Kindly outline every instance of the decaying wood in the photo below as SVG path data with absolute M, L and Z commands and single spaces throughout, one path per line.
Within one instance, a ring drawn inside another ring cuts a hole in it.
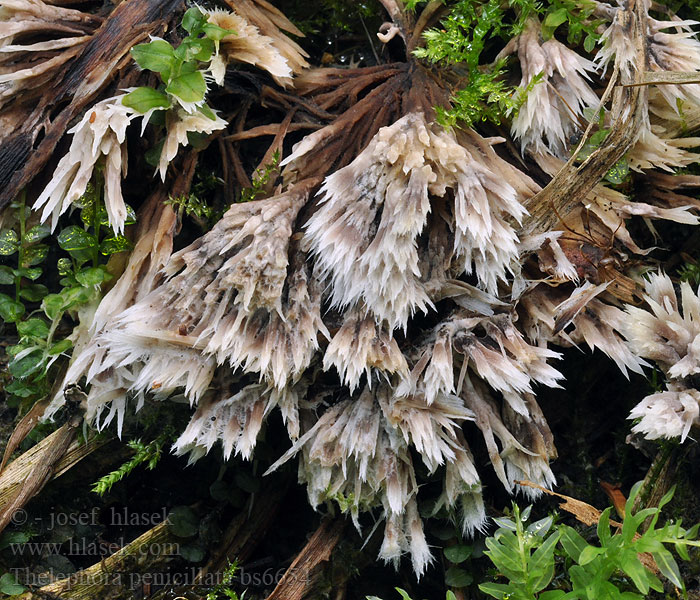
M 67 600 L 93 600 L 97 598 L 104 600 L 112 600 L 134 598 L 132 588 L 147 580 L 149 575 L 139 576 L 153 572 L 154 568 L 164 565 L 179 556 L 178 538 L 172 535 L 167 520 L 160 523 L 104 560 L 74 574 L 70 577 L 56 581 L 37 590 L 28 592 L 18 596 L 18 600 L 45 600 L 49 598 L 59 598 Z
M 81 53 L 75 58 L 60 81 L 27 116 L 21 128 L 8 137 L 0 135 L 0 210 L 4 209 L 50 160 L 54 150 L 71 122 L 96 95 L 104 89 L 125 61 L 130 61 L 129 50 L 138 43 L 147 39 L 149 35 L 162 34 L 169 21 L 177 15 L 184 4 L 184 0 L 129 0 L 118 5 L 82 49 Z M 62 106 L 67 102 L 69 102 L 54 118 L 53 113 L 58 106 Z M 35 142 L 43 132 L 43 137 L 37 147 L 33 148 Z
M 317 567 L 329 559 L 333 550 L 341 538 L 345 524 L 344 519 L 340 518 L 333 519 L 327 518 L 322 523 L 292 563 L 272 593 L 268 596 L 267 600 L 303 600 L 313 589 L 320 576 L 322 570 Z
M 81 417 L 77 416 L 9 464 L 0 475 L 0 531 L 10 523 L 17 512 L 52 479 L 64 473 L 90 454 L 107 443 L 109 439 L 95 439 L 83 444 L 75 440 Z

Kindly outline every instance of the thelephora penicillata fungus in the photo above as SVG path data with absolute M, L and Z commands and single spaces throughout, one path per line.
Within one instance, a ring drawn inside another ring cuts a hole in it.
M 102 428 L 116 418 L 119 432 L 126 417 L 150 400 L 184 394 L 194 411 L 173 449 L 195 461 L 221 442 L 225 456 L 251 457 L 266 419 L 278 407 L 293 445 L 270 470 L 297 456 L 312 505 L 334 500 L 360 525 L 361 512 L 375 510 L 386 519 L 380 557 L 391 562 L 408 552 L 418 575 L 432 562 L 419 511 L 420 489 L 415 460 L 443 480 L 438 504 L 458 517 L 465 534 L 484 526 L 486 516 L 474 448 L 485 450 L 500 482 L 510 492 L 534 493 L 515 484 L 523 478 L 548 487 L 556 482 L 549 463 L 556 455 L 552 435 L 536 399 L 537 388 L 565 385 L 553 362 L 561 356 L 556 347 L 586 344 L 607 354 L 626 376 L 655 362 L 668 377 L 667 390 L 646 397 L 632 412 L 636 430 L 650 437 L 686 437 L 699 419 L 700 394 L 689 379 L 700 370 L 700 301 L 688 284 L 681 284 L 681 311 L 671 279 L 660 273 L 643 281 L 630 266 L 629 255 L 644 255 L 624 223 L 631 215 L 697 225 L 698 201 L 682 195 L 653 169 L 668 171 L 695 161 L 694 139 L 677 140 L 679 106 L 699 107 L 698 86 L 663 85 L 622 111 L 644 110 L 626 164 L 657 183 L 654 192 L 633 198 L 598 182 L 567 200 L 567 212 L 554 228 L 539 231 L 528 224 L 550 174 L 589 166 L 596 158 L 571 160 L 590 110 L 599 111 L 602 91 L 613 76 L 626 83 L 642 71 L 699 71 L 700 49 L 687 21 L 656 22 L 643 10 L 599 4 L 596 12 L 606 23 L 600 49 L 588 58 L 553 37 L 545 41 L 538 16 L 532 16 L 503 52 L 519 62 L 526 96 L 510 132 L 522 151 L 523 163 L 504 159 L 503 137 L 483 137 L 473 128 L 446 128 L 436 122 L 434 106 L 449 104 L 447 85 L 410 54 L 405 62 L 354 69 L 310 69 L 302 50 L 282 33 L 295 28 L 266 3 L 247 0 L 234 5 L 234 13 L 211 11 L 208 21 L 236 31 L 219 40 L 208 71 L 209 83 L 224 83 L 228 63 L 242 62 L 264 70 L 287 91 L 266 87 L 266 100 L 298 98 L 294 111 L 310 110 L 314 119 L 294 121 L 295 112 L 272 129 L 278 149 L 285 149 L 280 177 L 261 199 L 232 205 L 211 230 L 170 257 L 175 215 L 156 195 L 148 199 L 150 228 L 141 229 L 123 279 L 97 306 L 94 320 L 81 328 L 64 385 L 86 379 L 88 418 Z M 134 116 L 116 97 L 93 104 L 73 130 L 73 143 L 36 203 L 53 224 L 84 191 L 97 159 L 105 159 L 105 195 L 110 225 L 118 232 L 125 226 L 120 177 L 126 165 L 125 130 Z M 165 181 L 168 165 L 193 132 L 216 135 L 228 127 L 223 115 L 205 116 L 194 106 L 180 105 L 170 113 L 158 170 Z M 282 143 L 287 132 L 314 129 L 291 150 Z M 520 169 L 534 160 L 542 171 L 537 182 Z M 410 19 L 392 26 L 410 44 Z M 54 414 L 64 402 L 62 391 L 55 396 L 46 416 Z M 648 50 L 649 65 L 636 64 L 639 45 Z M 319 375 L 334 382 L 332 389 L 316 386 Z M 600 115 L 600 126 L 627 115 Z

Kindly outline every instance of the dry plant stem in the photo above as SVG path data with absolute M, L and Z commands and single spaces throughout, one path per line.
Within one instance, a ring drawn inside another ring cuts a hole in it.
M 635 142 L 646 113 L 648 91 L 645 86 L 627 87 L 618 86 L 614 91 L 610 119 L 612 126 L 604 143 L 577 168 L 574 163 L 576 159 L 576 152 L 543 190 L 531 198 L 525 206 L 531 214 L 526 218 L 520 234 L 527 235 L 549 231 L 556 228 L 579 204 L 613 165 L 619 161 Z M 640 83 L 646 70 L 647 58 L 646 34 L 647 28 L 645 9 L 641 0 L 631 0 L 626 10 L 620 13 L 623 26 L 629 31 L 635 42 L 637 68 L 634 83 Z
M 319 564 L 328 561 L 334 548 L 341 539 L 345 523 L 343 518 L 332 519 L 326 518 L 291 564 L 278 584 L 266 600 L 302 600 L 311 594 L 320 575 Z
M 75 417 L 70 421 L 9 464 L 0 476 L 0 532 L 8 525 L 16 511 L 20 509 L 52 479 L 64 473 L 94 451 L 107 443 L 109 439 L 93 440 L 85 444 L 79 444 L 74 440 L 81 417 Z
M 133 541 L 105 559 L 67 578 L 56 581 L 33 592 L 27 592 L 17 597 L 20 600 L 40 600 L 60 598 L 64 600 L 93 600 L 97 598 L 114 600 L 134 598 L 130 585 L 137 574 L 146 574 L 153 571 L 154 567 L 168 562 L 177 557 L 179 540 L 169 531 L 167 519 L 146 532 Z
M 0 144 L 0 210 L 4 209 L 50 160 L 57 145 L 71 122 L 96 95 L 105 88 L 117 72 L 123 62 L 130 60 L 129 51 L 134 45 L 148 38 L 148 34 L 159 35 L 171 17 L 179 13 L 183 0 L 131 0 L 118 5 L 88 42 L 84 46 L 81 53 L 70 66 L 56 89 L 50 94 L 45 94 L 39 104 L 26 119 L 22 128 Z M 68 102 L 58 115 L 52 118 L 51 109 Z M 44 137 L 36 148 L 32 148 L 43 129 Z

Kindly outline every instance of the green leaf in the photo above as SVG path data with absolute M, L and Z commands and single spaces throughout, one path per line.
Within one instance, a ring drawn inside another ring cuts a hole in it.
M 15 285 L 15 276 L 13 270 L 8 266 L 0 266 L 0 285 Z
M 92 248 L 97 244 L 96 237 L 79 226 L 73 225 L 62 230 L 57 239 L 59 246 L 64 250 L 70 253 L 79 250 L 84 250 Z
M 24 379 L 38 371 L 43 367 L 44 361 L 44 354 L 41 348 L 37 348 L 18 359 L 13 359 L 9 364 L 9 370 L 13 377 L 20 379 Z
M 50 226 L 42 225 L 37 225 L 26 231 L 24 239 L 25 243 L 29 244 L 37 242 L 49 236 L 51 232 Z
M 47 245 L 42 244 L 38 244 L 26 249 L 23 254 L 22 267 L 30 267 L 43 262 L 48 254 L 49 249 Z
M 461 568 L 453 566 L 453 567 L 448 568 L 445 574 L 445 582 L 449 587 L 461 588 L 469 586 L 473 581 L 473 576 L 465 570 Z
M 617 185 L 623 183 L 629 174 L 629 166 L 627 160 L 623 158 L 617 163 L 607 172 L 605 176 L 605 180 L 609 182 Z
M 171 80 L 166 89 L 167 92 L 178 97 L 183 101 L 189 103 L 195 103 L 203 100 L 206 92 L 206 84 L 203 75 L 199 70 L 194 72 L 184 74 Z
M 622 553 L 618 559 L 618 563 L 620 567 L 632 580 L 639 591 L 644 594 L 647 594 L 649 590 L 649 583 L 646 570 L 639 560 L 636 552 L 629 550 Z
M 192 7 L 184 13 L 182 21 L 182 26 L 188 33 L 199 32 L 202 28 L 203 24 L 207 22 L 207 14 L 203 13 L 202 10 L 197 7 Z
M 62 258 L 57 261 L 57 270 L 60 275 L 64 276 L 72 272 L 73 265 L 71 260 L 67 258 Z
M 173 508 L 168 515 L 167 519 L 170 531 L 177 537 L 186 538 L 194 536 L 197 533 L 199 525 L 199 519 L 189 507 L 185 506 L 179 506 Z
M 545 588 L 550 582 L 554 574 L 554 551 L 561 535 L 559 531 L 554 531 L 533 554 L 528 564 L 529 578 L 532 591 L 537 592 Z
M 59 317 L 63 310 L 64 298 L 59 294 L 48 294 L 42 301 L 42 308 L 48 318 L 52 321 Z
M 131 242 L 123 235 L 118 235 L 105 238 L 100 245 L 100 253 L 106 256 L 125 251 L 131 250 L 133 246 Z
M 560 540 L 562 546 L 571 559 L 578 563 L 580 560 L 581 553 L 588 545 L 584 538 L 574 529 L 569 526 L 563 525 L 559 528 L 562 534 Z
M 580 553 L 578 563 L 581 565 L 585 565 L 593 561 L 596 557 L 605 552 L 603 548 L 592 546 L 589 545 Z
M 490 582 L 477 585 L 482 592 L 500 600 L 504 600 L 511 597 L 514 590 L 510 585 L 505 584 L 491 583 Z
M 461 544 L 456 544 L 458 545 L 451 546 L 444 549 L 444 555 L 450 562 L 455 563 L 459 563 L 463 562 L 468 559 L 471 555 L 473 549 L 471 545 Z
M 44 270 L 40 267 L 21 267 L 15 272 L 22 277 L 24 277 L 33 281 L 39 278 Z
M 220 27 L 212 23 L 205 23 L 202 27 L 203 32 L 209 40 L 219 41 L 229 35 L 236 35 L 236 32 L 234 30 L 226 29 Z
M 594 50 L 597 40 L 596 36 L 592 35 L 593 34 L 588 34 L 584 40 L 584 48 L 586 52 L 590 53 Z
M 598 537 L 602 545 L 606 545 L 611 538 L 610 527 L 609 522 L 609 518 L 612 507 L 609 507 L 603 511 L 599 519 L 597 530 Z
M 23 593 L 26 588 L 18 583 L 14 575 L 10 573 L 4 573 L 0 578 L 0 592 L 9 596 L 17 595 Z
M 31 318 L 17 324 L 17 328 L 18 332 L 21 337 L 31 337 L 43 339 L 47 339 L 49 332 L 49 326 L 42 318 Z
M 93 293 L 91 289 L 84 287 L 76 287 L 62 290 L 60 293 L 63 303 L 62 309 L 66 310 L 80 304 L 84 304 L 91 299 Z
M 28 398 L 36 393 L 36 388 L 32 386 L 18 380 L 14 380 L 3 389 L 8 393 L 21 398 Z
M 446 600 L 457 600 L 456 596 L 452 590 L 448 590 L 446 593 Z
M 216 116 L 214 112 L 212 110 L 207 104 L 203 104 L 203 105 L 198 107 L 198 111 L 208 118 L 213 121 L 216 120 Z
M 393 588 L 398 592 L 401 597 L 402 600 L 412 600 L 407 592 L 401 588 L 397 587 Z
M 64 339 L 52 345 L 48 351 L 48 354 L 52 356 L 58 355 L 68 350 L 73 347 L 72 341 L 68 339 Z
M 652 553 L 654 559 L 662 574 L 666 577 L 678 588 L 683 588 L 683 583 L 680 576 L 678 565 L 670 552 L 664 549 L 665 550 Z
M 165 75 L 165 79 L 171 71 L 176 62 L 173 48 L 166 40 L 157 39 L 148 43 L 136 45 L 130 51 L 133 58 L 142 69 L 154 71 Z
M 21 288 L 20 293 L 21 298 L 30 302 L 37 302 L 39 301 L 48 294 L 48 288 L 41 284 L 32 284 Z
M 131 108 L 143 114 L 154 108 L 169 109 L 172 105 L 166 94 L 149 87 L 139 87 L 123 97 L 122 104 L 127 107 Z
M 8 256 L 14 254 L 19 248 L 19 235 L 13 230 L 9 229 L 0 230 L 0 255 Z
M 102 267 L 87 267 L 76 273 L 76 279 L 81 285 L 89 287 L 92 286 L 97 286 L 112 276 Z
M 200 562 L 204 559 L 205 553 L 204 549 L 200 546 L 196 545 L 179 545 L 179 550 L 178 555 L 188 562 L 196 563 Z
M 567 21 L 568 17 L 568 10 L 565 8 L 560 8 L 552 12 L 547 15 L 544 21 L 544 25 L 549 28 L 556 29 L 560 25 Z
M 15 322 L 19 320 L 25 312 L 25 308 L 23 304 L 17 302 L 12 298 L 5 294 L 0 294 L 0 317 L 6 322 Z

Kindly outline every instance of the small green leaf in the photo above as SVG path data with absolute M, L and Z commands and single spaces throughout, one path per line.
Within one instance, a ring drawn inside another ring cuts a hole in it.
M 0 317 L 6 322 L 16 322 L 21 318 L 25 311 L 24 305 L 16 301 L 6 294 L 0 294 Z
M 141 68 L 157 72 L 163 74 L 169 74 L 176 62 L 173 47 L 167 42 L 161 39 L 157 39 L 148 43 L 136 45 L 130 51 L 133 58 Z
M 127 107 L 131 108 L 143 114 L 152 109 L 160 108 L 163 109 L 169 109 L 172 105 L 166 94 L 149 87 L 139 87 L 123 97 L 122 104 Z
M 42 308 L 48 318 L 52 321 L 59 317 L 63 310 L 64 298 L 59 294 L 48 294 L 42 301 Z
M 0 285 L 15 285 L 15 276 L 13 271 L 10 267 L 6 266 L 0 266 Z
M 407 592 L 401 588 L 397 587 L 393 588 L 398 592 L 401 597 L 402 600 L 412 600 Z
M 561 544 L 567 554 L 577 563 L 580 561 L 580 556 L 582 552 L 587 546 L 585 539 L 574 529 L 570 526 L 562 525 L 560 528 L 562 535 L 560 539 Z
M 663 551 L 655 552 L 652 555 L 662 574 L 666 577 L 678 588 L 683 588 L 683 583 L 681 579 L 678 565 L 670 552 L 664 549 Z
M 598 556 L 604 552 L 604 548 L 595 547 L 589 545 L 580 553 L 578 563 L 581 565 L 585 565 L 591 562 Z
M 59 295 L 60 295 L 63 301 L 62 310 L 66 310 L 77 305 L 83 304 L 90 300 L 93 294 L 92 290 L 86 287 L 76 287 L 62 290 Z
M 64 276 L 72 272 L 73 265 L 71 260 L 67 258 L 62 258 L 57 261 L 57 268 L 59 275 Z
M 72 348 L 72 341 L 68 339 L 64 339 L 52 345 L 47 353 L 52 356 L 60 354 Z
M 31 318 L 17 324 L 17 328 L 18 332 L 21 337 L 31 337 L 43 339 L 47 338 L 49 333 L 49 328 L 46 322 L 40 318 Z
M 205 23 L 202 27 L 203 32 L 209 40 L 219 41 L 229 35 L 236 35 L 236 32 L 234 30 L 226 29 L 220 27 L 212 23 Z
M 87 267 L 76 273 L 76 279 L 82 286 L 97 286 L 112 276 L 102 267 Z
M 123 235 L 118 235 L 116 236 L 108 237 L 103 240 L 100 246 L 100 253 L 106 256 L 125 251 L 131 250 L 133 246 L 131 242 Z
M 30 302 L 37 302 L 39 301 L 48 294 L 48 288 L 41 284 L 32 284 L 21 288 L 20 293 L 21 298 Z
M 478 586 L 481 591 L 499 600 L 505 600 L 512 597 L 513 589 L 510 585 L 494 583 L 483 583 Z
M 62 230 L 57 239 L 59 245 L 64 251 L 70 252 L 89 249 L 94 247 L 97 243 L 94 235 L 75 225 L 72 225 Z
M 567 21 L 568 17 L 568 12 L 566 8 L 560 8 L 548 14 L 544 21 L 545 26 L 552 29 L 552 31 L 562 24 Z
M 19 236 L 14 230 L 8 229 L 0 230 L 0 255 L 8 256 L 14 254 L 19 248 Z
M 29 244 L 37 242 L 49 236 L 51 232 L 50 226 L 43 225 L 38 225 L 33 227 L 26 232 L 25 235 L 24 241 Z
M 194 536 L 197 533 L 199 525 L 199 519 L 189 507 L 185 506 L 179 506 L 173 508 L 168 515 L 167 519 L 170 531 L 177 537 L 186 538 Z
M 192 7 L 184 13 L 182 21 L 182 26 L 188 33 L 199 32 L 202 28 L 203 24 L 207 22 L 207 14 L 203 13 L 201 9 L 197 7 Z
M 43 262 L 48 254 L 49 249 L 47 245 L 42 244 L 38 244 L 26 249 L 23 254 L 22 267 L 30 267 Z
M 33 281 L 39 278 L 44 270 L 40 267 L 22 267 L 16 271 L 16 274 L 22 277 L 24 277 Z
M 584 48 L 586 52 L 591 53 L 594 49 L 597 41 L 596 36 L 592 35 L 593 34 L 589 34 L 585 37 L 584 42 Z
M 36 349 L 23 356 L 19 359 L 13 359 L 9 364 L 9 370 L 13 377 L 20 379 L 24 379 L 38 371 L 43 367 L 44 361 L 44 354 L 41 348 L 36 348 Z
M 28 398 L 36 393 L 36 388 L 32 386 L 18 380 L 14 380 L 3 389 L 8 393 L 21 398 Z
M 451 546 L 444 549 L 444 555 L 451 563 L 461 563 L 468 559 L 471 556 L 473 549 L 471 545 L 461 544 L 456 544 L 458 545 Z
M 212 110 L 207 104 L 203 104 L 203 105 L 198 107 L 199 112 L 200 112 L 205 116 L 211 120 L 213 121 L 216 120 L 216 116 L 214 112 Z
M 469 586 L 473 581 L 473 577 L 470 573 L 463 569 L 458 567 L 449 567 L 445 573 L 445 583 L 449 586 L 457 588 L 461 588 Z
M 178 97 L 183 101 L 189 103 L 202 102 L 206 93 L 206 84 L 203 75 L 199 70 L 194 72 L 184 74 L 171 80 L 166 89 L 167 92 Z
M 200 546 L 196 545 L 179 545 L 179 556 L 185 560 L 192 563 L 196 563 L 200 562 L 204 559 L 205 553 L 204 549 Z
M 14 575 L 10 573 L 4 573 L 0 578 L 0 592 L 6 595 L 11 596 L 20 594 L 24 592 L 26 588 L 18 583 Z

